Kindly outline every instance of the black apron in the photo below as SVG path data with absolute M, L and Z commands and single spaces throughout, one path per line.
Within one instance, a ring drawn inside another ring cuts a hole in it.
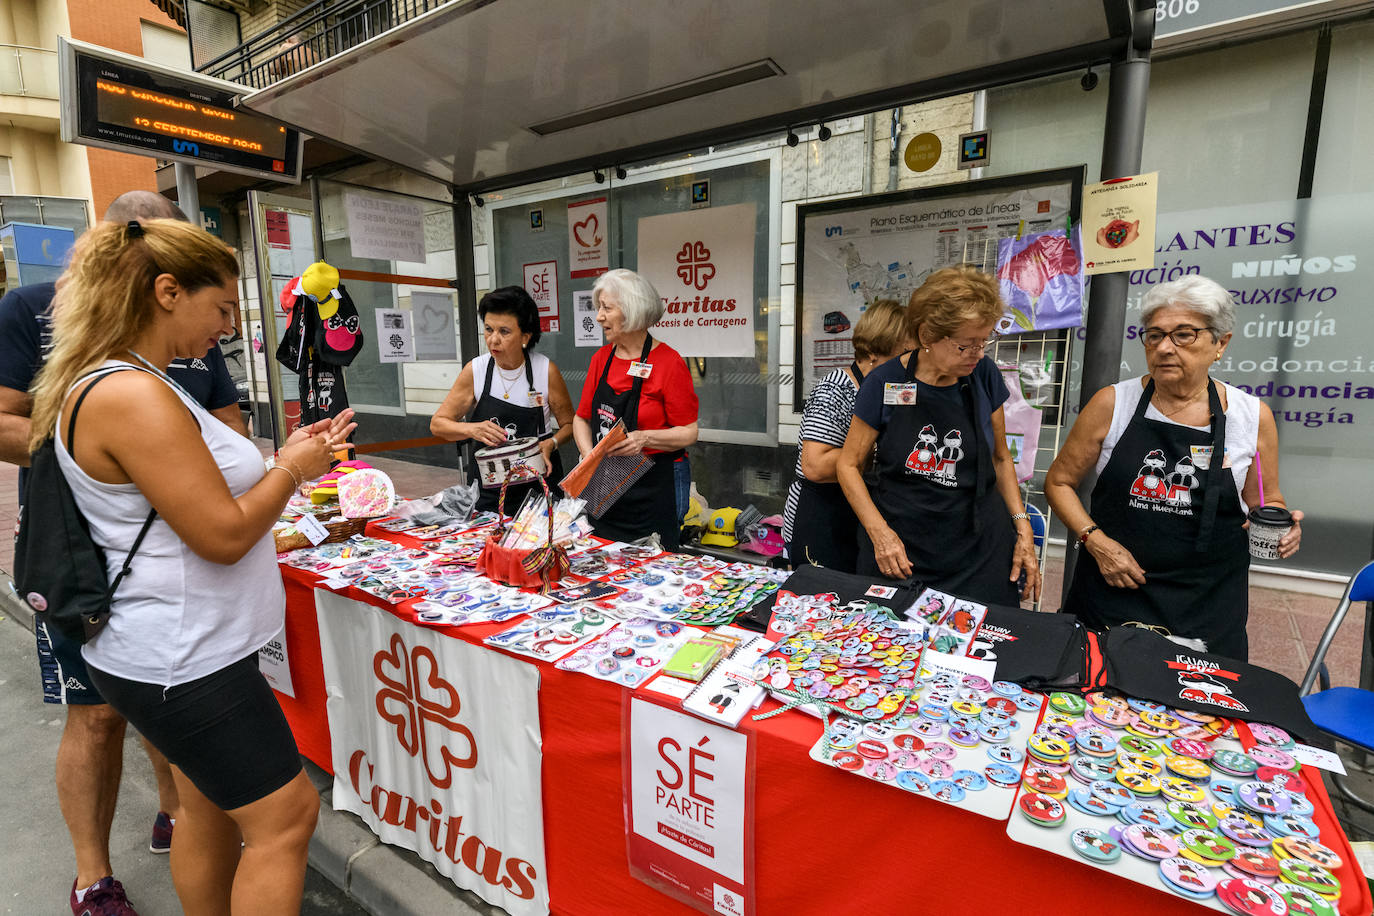
M 519 406 L 493 394 L 492 384 L 496 363 L 494 357 L 488 362 L 482 396 L 468 415 L 467 422 L 478 422 L 492 420 L 505 429 L 508 440 L 529 437 L 546 438 L 547 431 L 543 407 Z M 528 493 L 540 488 L 537 481 L 523 484 L 512 484 L 508 489 L 505 509 L 508 514 L 515 514 Z M 476 511 L 494 511 L 500 498 L 500 489 L 480 487 Z M 476 451 L 487 446 L 473 440 L 469 449 L 466 463 L 468 480 L 481 480 L 475 455 Z M 548 477 L 551 493 L 556 482 L 563 477 L 561 460 L 556 447 L 552 455 Z M 535 391 L 531 360 L 526 354 L 524 364 L 528 391 Z
M 1109 586 L 1092 556 L 1080 558 L 1063 607 L 1094 629 L 1129 622 L 1161 626 L 1174 635 L 1205 640 L 1208 652 L 1247 660 L 1248 551 L 1243 512 L 1230 470 L 1224 467 L 1226 420 L 1214 382 L 1209 380 L 1210 431 L 1202 431 L 1144 417 L 1155 389 L 1152 378 L 1145 387 L 1136 410 L 1092 490 L 1091 515 L 1102 531 L 1129 550 L 1146 575 L 1146 584 L 1135 590 Z M 1207 470 L 1195 473 L 1195 448 L 1212 448 Z
M 653 466 L 594 522 L 594 533 L 601 537 L 621 541 L 634 541 L 655 532 L 659 533 L 664 550 L 676 550 L 679 545 L 681 520 L 677 512 L 673 464 L 684 453 L 682 449 L 671 452 L 649 455 Z M 608 347 L 607 358 L 593 394 L 591 423 L 594 443 L 600 441 L 604 430 L 609 431 L 616 419 L 623 420 L 627 432 L 636 430 L 640 395 L 644 379 L 635 375 L 629 389 L 621 394 L 614 391 L 608 381 L 615 344 Z M 639 362 L 646 362 L 654 340 L 647 335 Z
M 813 563 L 831 569 L 847 573 L 855 573 L 858 549 L 858 520 L 838 482 L 818 483 L 798 475 L 799 491 L 792 522 L 792 537 L 788 544 L 788 554 L 794 568 Z M 850 368 L 856 379 L 856 385 L 862 385 L 864 376 L 855 361 Z
M 940 394 L 949 391 L 916 381 L 918 350 L 908 360 L 904 381 L 919 386 L 915 405 L 893 405 L 889 422 L 877 439 L 877 483 L 871 490 L 874 503 L 903 542 L 913 569 L 912 578 L 928 586 L 986 604 L 1020 605 L 1016 582 L 1008 580 L 1017 536 L 1004 500 L 995 488 L 996 472 L 990 443 L 985 441 L 969 376 L 957 381 L 958 404 Z M 880 576 L 870 537 L 859 527 L 858 573 Z

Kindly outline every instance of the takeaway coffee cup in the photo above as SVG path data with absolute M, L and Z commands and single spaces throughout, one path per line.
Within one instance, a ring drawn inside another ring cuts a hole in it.
M 1280 540 L 1293 526 L 1293 515 L 1283 506 L 1261 506 L 1249 511 L 1249 552 L 1252 558 L 1268 560 L 1279 559 L 1278 545 Z

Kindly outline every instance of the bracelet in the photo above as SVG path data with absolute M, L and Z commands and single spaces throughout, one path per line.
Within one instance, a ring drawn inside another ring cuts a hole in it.
M 1094 532 L 1100 530 L 1099 525 L 1093 524 L 1086 527 L 1079 532 L 1077 541 L 1074 546 L 1075 550 L 1084 545 L 1085 545 L 1090 535 Z
M 1029 516 L 1027 512 L 1024 511 L 1019 513 L 1014 514 L 1010 517 L 1013 522 L 1020 520 L 1028 520 Z
M 273 462 L 267 468 L 268 471 L 275 469 L 279 469 L 285 471 L 289 475 L 293 482 L 293 489 L 299 489 L 302 484 L 302 480 L 299 476 L 289 465 Z

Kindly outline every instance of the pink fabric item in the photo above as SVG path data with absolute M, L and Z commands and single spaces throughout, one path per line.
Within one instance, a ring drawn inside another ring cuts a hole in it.
M 1080 270 L 1079 258 L 1067 236 L 1044 235 L 1011 258 L 998 272 L 999 279 L 1008 279 L 1036 300 L 1040 297 L 1049 281 L 1059 274 L 1074 274 Z

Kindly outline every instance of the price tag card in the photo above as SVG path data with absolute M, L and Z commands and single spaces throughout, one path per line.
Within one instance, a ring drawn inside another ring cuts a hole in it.
M 296 529 L 308 539 L 311 544 L 316 546 L 323 542 L 330 534 L 322 523 L 312 515 L 303 515 L 295 521 Z

